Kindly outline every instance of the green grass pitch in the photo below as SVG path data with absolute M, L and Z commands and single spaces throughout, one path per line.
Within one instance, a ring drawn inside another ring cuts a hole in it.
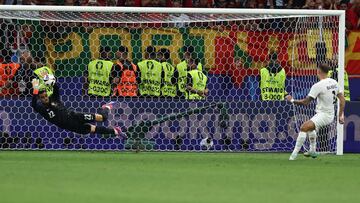
M 289 154 L 277 153 L 142 153 L 106 152 L 22 152 L 0 151 L 0 203 L 7 203 L 172 203 L 232 203 L 236 202 L 253 203 L 265 203 L 269 202 L 282 203 L 305 203 L 310 202 L 323 203 L 355 203 L 360 202 L 360 155 L 348 154 L 341 156 L 325 155 L 317 159 L 305 158 L 300 156 L 298 160 L 292 162 L 288 161 Z

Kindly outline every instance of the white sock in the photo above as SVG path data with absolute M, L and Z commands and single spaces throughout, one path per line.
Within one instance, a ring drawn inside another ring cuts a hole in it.
M 296 156 L 300 150 L 304 143 L 307 135 L 305 132 L 300 131 L 296 141 L 295 147 L 292 153 L 292 155 L 295 155 Z
M 310 150 L 308 151 L 312 152 L 316 152 L 316 131 L 314 130 L 309 132 L 308 133 L 308 134 L 310 142 Z

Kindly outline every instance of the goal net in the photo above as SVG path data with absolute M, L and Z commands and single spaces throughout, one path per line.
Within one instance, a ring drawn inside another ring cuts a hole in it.
M 314 115 L 315 103 L 305 107 L 297 107 L 283 100 L 286 92 L 298 99 L 306 97 L 312 85 L 317 82 L 316 66 L 321 63 L 329 63 L 338 72 L 339 78 L 343 78 L 343 41 L 339 41 L 339 36 L 345 35 L 341 23 L 342 11 L 254 10 L 151 8 L 128 8 L 24 6 L 14 7 L 0 6 L 1 43 L 0 98 L 0 149 L 90 150 L 170 150 L 193 151 L 207 150 L 220 151 L 288 151 L 293 149 L 300 124 Z M 107 126 L 120 126 L 125 129 L 129 139 L 121 139 L 97 134 L 81 135 L 61 129 L 48 122 L 35 112 L 30 105 L 32 97 L 31 82 L 35 70 L 45 66 L 54 72 L 60 89 L 61 99 L 66 107 L 77 112 L 96 113 L 102 105 L 111 101 L 116 102 L 106 122 L 96 124 Z M 343 135 L 335 119 L 333 123 L 319 131 L 317 151 L 334 153 L 338 148 L 337 137 Z M 114 67 L 108 72 L 101 72 L 103 67 L 90 65 L 95 59 L 110 62 Z M 210 146 L 199 145 L 206 138 L 214 144 Z M 104 76 L 91 77 L 92 71 Z M 96 79 L 108 82 L 93 84 Z

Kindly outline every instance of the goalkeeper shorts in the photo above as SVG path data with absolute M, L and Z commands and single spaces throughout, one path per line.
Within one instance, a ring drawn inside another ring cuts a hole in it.
M 310 119 L 315 125 L 316 131 L 319 131 L 319 129 L 332 123 L 334 119 L 334 115 L 332 114 L 322 113 L 318 113 L 316 114 Z

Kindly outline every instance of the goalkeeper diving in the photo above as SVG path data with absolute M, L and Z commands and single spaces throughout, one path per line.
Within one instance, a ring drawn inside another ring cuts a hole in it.
M 335 79 L 328 78 L 328 73 L 330 69 L 328 65 L 323 64 L 318 67 L 317 71 L 317 75 L 320 81 L 316 83 L 312 86 L 308 95 L 305 99 L 298 100 L 294 100 L 291 95 L 287 95 L 286 99 L 296 105 L 302 105 L 306 106 L 313 100 L 317 99 L 316 109 L 316 113 L 310 120 L 306 121 L 301 125 L 299 134 L 296 141 L 295 147 L 289 159 L 290 160 L 295 160 L 299 152 L 305 141 L 307 136 L 309 136 L 310 146 L 309 152 L 304 153 L 305 156 L 310 156 L 315 158 L 319 155 L 316 151 L 316 133 L 320 128 L 328 125 L 332 123 L 334 119 L 335 115 L 334 105 L 338 104 L 336 103 L 338 98 L 340 102 L 339 113 L 339 123 L 344 125 L 344 117 L 345 99 L 343 95 L 343 90 L 339 90 L 339 85 Z
M 117 137 L 123 137 L 123 135 L 120 127 L 111 127 L 97 126 L 89 123 L 96 122 L 104 122 L 107 120 L 109 112 L 113 108 L 114 102 L 103 105 L 99 112 L 94 114 L 77 112 L 70 110 L 64 106 L 60 99 L 59 89 L 56 83 L 53 86 L 53 92 L 50 98 L 47 94 L 46 89 L 40 89 L 40 83 L 39 79 L 32 79 L 33 92 L 32 105 L 33 109 L 37 112 L 44 118 L 51 123 L 54 124 L 60 128 L 74 132 L 80 134 L 87 134 L 91 133 L 106 134 L 113 135 Z

